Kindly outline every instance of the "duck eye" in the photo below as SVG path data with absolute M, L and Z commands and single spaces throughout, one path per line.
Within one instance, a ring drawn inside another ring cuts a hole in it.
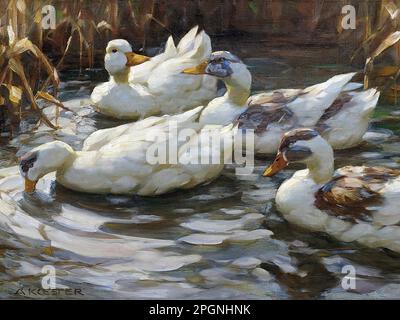
M 115 53 L 118 51 L 117 49 L 113 49 L 112 52 Z

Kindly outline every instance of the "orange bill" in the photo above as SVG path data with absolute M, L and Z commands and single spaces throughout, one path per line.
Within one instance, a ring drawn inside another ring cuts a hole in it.
M 273 176 L 283 169 L 288 165 L 288 161 L 286 160 L 285 159 L 282 153 L 278 153 L 273 163 L 264 171 L 263 176 L 266 177 L 271 177 Z
M 25 179 L 25 192 L 29 193 L 33 193 L 35 191 L 36 187 L 37 181 L 32 181 L 26 178 Z
M 127 53 L 125 53 L 127 60 L 126 66 L 133 66 L 138 65 L 150 60 L 150 57 L 149 57 L 131 52 Z
M 192 68 L 188 68 L 183 70 L 182 73 L 187 74 L 198 75 L 205 74 L 206 68 L 208 64 L 208 61 L 204 61 L 204 62 L 195 67 Z

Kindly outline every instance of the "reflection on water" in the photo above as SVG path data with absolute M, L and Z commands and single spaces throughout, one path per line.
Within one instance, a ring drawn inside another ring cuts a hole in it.
M 221 178 L 210 184 L 195 189 L 154 198 L 88 195 L 70 191 L 54 183 L 54 174 L 48 175 L 38 183 L 38 192 L 32 195 L 22 193 L 22 181 L 15 166 L 16 156 L 39 144 L 56 139 L 64 140 L 79 150 L 84 138 L 94 130 L 120 124 L 93 113 L 86 100 L 97 78 L 97 72 L 77 79 L 73 73 L 63 81 L 62 98 L 73 112 L 63 111 L 59 123 L 63 128 L 55 133 L 42 126 L 35 134 L 23 134 L 1 148 L 0 168 L 0 298 L 24 298 L 17 290 L 23 288 L 41 288 L 42 266 L 51 265 L 56 268 L 58 288 L 81 288 L 84 296 L 59 294 L 57 298 L 127 298 L 134 299 L 165 298 L 220 299 L 353 298 L 395 298 L 400 296 L 400 257 L 391 252 L 368 249 L 352 244 L 338 242 L 324 234 L 312 233 L 290 225 L 276 212 L 273 201 L 276 190 L 280 183 L 294 172 L 292 168 L 271 179 L 259 177 L 269 159 L 257 159 L 254 175 L 236 178 L 233 166 L 227 167 Z M 400 142 L 397 122 L 399 113 L 392 107 L 381 105 L 364 145 L 356 149 L 337 153 L 337 166 L 349 164 L 364 164 L 397 167 L 400 157 Z M 322 81 L 332 75 L 350 69 L 338 66 L 310 66 L 292 67 L 282 62 L 255 59 L 246 61 L 254 75 L 254 90 L 302 86 Z M 341 288 L 342 267 L 349 264 L 355 266 L 358 278 L 356 291 L 346 292 Z M 49 118 L 56 114 L 52 108 L 46 108 Z M 30 295 L 33 298 L 50 298 Z

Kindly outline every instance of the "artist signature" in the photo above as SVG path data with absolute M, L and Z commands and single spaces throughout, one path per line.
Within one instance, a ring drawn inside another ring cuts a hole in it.
M 77 288 L 71 289 L 73 288 L 58 288 L 54 289 L 32 288 L 26 288 L 24 287 L 19 289 L 14 292 L 14 295 L 25 296 L 29 297 L 36 296 L 82 296 L 86 295 L 82 292 L 82 289 Z

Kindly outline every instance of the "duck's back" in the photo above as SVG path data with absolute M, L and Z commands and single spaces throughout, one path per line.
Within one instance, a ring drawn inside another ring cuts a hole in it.
M 131 67 L 131 71 L 129 75 L 129 81 L 130 83 L 146 85 L 148 81 L 149 77 L 155 68 L 160 65 L 166 61 L 175 57 L 178 52 L 176 48 L 172 37 L 170 36 L 167 41 L 165 51 L 153 57 L 148 61 L 139 65 Z
M 201 108 L 173 117 L 154 117 L 151 125 L 140 124 L 135 126 L 124 125 L 116 128 L 119 136 L 107 142 L 99 137 L 105 138 L 107 134 L 103 133 L 99 134 L 98 149 L 93 151 L 82 151 L 77 159 L 58 179 L 65 186 L 75 190 L 96 193 L 131 194 L 136 194 L 148 196 L 162 194 L 178 189 L 186 189 L 209 181 L 217 177 L 223 169 L 223 162 L 202 164 L 201 155 L 211 155 L 214 151 L 219 155 L 225 153 L 231 155 L 232 144 L 224 144 L 222 149 L 218 149 L 220 145 L 206 145 L 199 143 L 211 133 L 215 132 L 222 140 L 225 135 L 232 137 L 231 126 L 223 128 L 219 126 L 210 128 L 204 127 L 195 121 Z M 96 145 L 93 138 L 92 147 Z M 172 150 L 171 155 L 168 150 Z
M 84 142 L 82 151 L 97 151 L 101 148 L 115 141 L 121 137 L 127 135 L 129 137 L 140 133 L 144 130 L 152 130 L 152 128 L 157 128 L 157 126 L 165 125 L 166 121 L 175 121 L 178 123 L 188 123 L 197 121 L 203 108 L 204 107 L 200 107 L 187 111 L 184 113 L 172 116 L 165 115 L 163 116 L 154 116 L 132 123 L 130 123 L 111 128 L 99 130 L 91 134 Z
M 383 226 L 397 224 L 400 222 L 400 213 L 394 204 L 400 205 L 400 170 L 392 169 L 383 167 L 350 166 L 339 169 L 335 178 L 317 191 L 315 204 L 318 208 L 338 217 L 343 220 L 354 222 L 361 221 Z
M 375 248 L 384 247 L 400 253 L 400 213 L 399 209 L 400 199 L 400 170 L 391 169 L 382 167 L 360 167 L 348 166 L 337 170 L 335 177 L 328 183 L 321 185 L 316 184 L 308 175 L 308 170 L 299 171 L 279 188 L 276 199 L 278 207 L 287 220 L 302 227 L 315 231 L 325 232 L 342 241 L 349 242 L 356 241 L 364 245 Z M 294 199 L 296 192 L 301 196 Z M 311 198 L 311 194 L 313 202 L 306 200 Z
M 206 103 L 217 96 L 217 79 L 206 75 L 193 75 L 181 74 L 184 69 L 196 66 L 205 60 L 211 53 L 211 41 L 208 35 L 202 31 L 196 38 L 193 48 L 187 52 L 174 58 L 164 62 L 155 68 L 148 79 L 148 86 L 149 90 L 154 96 L 159 98 L 159 102 L 163 113 L 177 113 Z
M 353 147 L 362 142 L 362 138 L 368 128 L 369 117 L 377 105 L 379 93 L 375 88 L 363 91 L 352 91 L 360 88 L 360 84 L 349 82 L 354 74 L 350 73 L 333 77 L 325 82 L 302 89 L 280 89 L 253 95 L 248 100 L 249 107 L 239 118 L 239 127 L 245 129 L 253 129 L 255 133 L 255 145 L 257 154 L 270 154 L 276 152 L 283 134 L 292 129 L 308 126 L 316 128 L 334 149 L 344 149 Z

